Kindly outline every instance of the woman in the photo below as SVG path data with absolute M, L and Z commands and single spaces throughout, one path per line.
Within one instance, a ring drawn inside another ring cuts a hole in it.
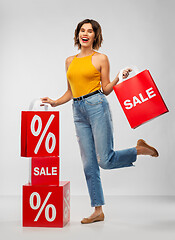
M 80 148 L 84 171 L 91 201 L 91 206 L 96 208 L 90 217 L 82 219 L 81 223 L 91 223 L 104 220 L 104 214 L 101 206 L 104 205 L 104 199 L 100 176 L 99 166 L 104 169 L 112 169 L 133 166 L 133 162 L 136 161 L 137 155 L 148 155 L 157 157 L 158 153 L 156 149 L 150 146 L 142 139 L 138 140 L 136 147 L 118 151 L 113 151 L 113 138 L 112 121 L 108 103 L 105 95 L 109 95 L 119 80 L 118 73 L 115 79 L 111 83 L 109 76 L 109 64 L 108 57 L 104 54 L 93 51 L 99 49 L 103 41 L 101 28 L 98 22 L 88 19 L 86 19 L 78 24 L 75 32 L 74 40 L 75 44 L 80 50 L 79 54 L 67 58 L 66 63 L 67 79 L 68 89 L 62 97 L 56 100 L 53 100 L 47 97 L 42 99 L 42 103 L 48 103 L 54 107 L 65 103 L 69 101 L 73 98 L 73 113 L 76 132 Z M 127 78 L 132 69 L 128 68 L 123 73 L 123 79 Z

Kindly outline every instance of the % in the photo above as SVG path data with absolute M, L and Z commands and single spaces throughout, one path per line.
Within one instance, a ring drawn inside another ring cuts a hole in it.
M 30 195 L 30 200 L 29 200 L 30 206 L 33 210 L 36 210 L 39 209 L 38 213 L 37 214 L 36 217 L 35 217 L 34 222 L 37 222 L 43 210 L 44 210 L 44 208 L 45 208 L 45 217 L 48 222 L 53 222 L 55 220 L 56 217 L 56 209 L 55 206 L 53 204 L 49 204 L 46 206 L 46 204 L 49 198 L 49 199 L 51 194 L 52 194 L 52 192 L 50 192 L 47 195 L 42 205 L 41 205 L 41 197 L 40 197 L 39 193 L 36 192 L 34 192 Z M 49 216 L 49 210 L 51 209 L 52 210 L 52 216 L 51 217 Z M 34 197 L 36 197 L 36 204 L 34 205 Z M 47 207 L 45 208 L 45 206 Z M 41 206 L 41 209 L 40 206 Z M 40 208 L 40 209 L 39 209 Z
M 42 127 L 42 122 L 41 118 L 37 115 L 34 115 L 34 116 L 31 122 L 31 130 L 32 134 L 36 137 L 37 136 L 41 133 Z M 54 151 L 56 143 L 56 139 L 54 134 L 50 132 L 49 132 L 46 138 L 45 145 L 46 150 L 48 153 L 52 153 Z M 52 122 L 55 116 L 52 114 L 49 119 L 43 131 L 37 144 L 35 148 L 34 153 L 37 154 L 43 140 L 46 134 L 48 129 Z M 49 143 L 50 139 L 52 139 L 52 143 L 51 147 L 49 147 Z M 35 129 L 35 125 L 38 120 L 38 126 L 36 130 Z

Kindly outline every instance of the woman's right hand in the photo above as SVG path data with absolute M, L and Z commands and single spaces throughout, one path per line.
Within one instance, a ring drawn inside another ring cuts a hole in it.
M 42 103 L 46 103 L 50 104 L 52 107 L 56 107 L 56 101 L 53 100 L 48 97 L 43 97 L 45 98 L 41 98 Z M 42 104 L 41 105 L 42 107 Z M 45 104 L 43 104 L 43 105 L 44 105 Z

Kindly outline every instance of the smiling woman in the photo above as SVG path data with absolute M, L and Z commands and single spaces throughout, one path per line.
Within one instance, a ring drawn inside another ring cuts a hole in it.
M 92 207 L 96 207 L 94 212 L 90 217 L 82 219 L 81 223 L 91 223 L 104 220 L 104 214 L 101 206 L 105 204 L 100 175 L 100 171 L 99 166 L 104 169 L 113 169 L 133 166 L 133 162 L 135 162 L 138 155 L 148 155 L 157 157 L 158 153 L 156 149 L 150 146 L 142 139 L 138 140 L 136 147 L 131 148 L 118 151 L 114 151 L 113 146 L 113 131 L 112 120 L 108 102 L 105 96 L 109 94 L 113 91 L 113 86 L 119 82 L 118 73 L 115 79 L 111 83 L 109 75 L 109 62 L 108 57 L 104 54 L 93 51 L 99 49 L 103 41 L 101 27 L 97 21 L 88 19 L 83 20 L 85 21 L 80 22 L 75 30 L 74 42 L 80 51 L 79 53 L 66 59 L 67 82 L 68 86 L 66 93 L 57 100 L 53 100 L 47 97 L 42 99 L 43 102 L 49 103 L 53 106 L 57 106 L 65 103 L 69 101 L 73 98 L 73 114 L 77 138 L 79 143 L 82 161 Z M 128 68 L 123 73 L 123 78 L 127 78 L 132 69 Z

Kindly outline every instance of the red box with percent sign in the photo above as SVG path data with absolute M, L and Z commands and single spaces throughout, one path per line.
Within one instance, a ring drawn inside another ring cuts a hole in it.
M 22 111 L 21 122 L 21 156 L 24 157 L 30 157 L 55 156 L 59 156 L 59 112 L 57 111 Z
M 31 184 L 36 185 L 58 185 L 59 187 L 59 157 L 33 157 L 31 161 Z
M 48 186 L 44 185 L 33 185 L 29 184 L 23 185 L 23 227 L 58 227 L 62 228 L 69 222 L 70 218 L 70 181 L 60 181 L 60 186 L 54 186 L 52 185 Z

